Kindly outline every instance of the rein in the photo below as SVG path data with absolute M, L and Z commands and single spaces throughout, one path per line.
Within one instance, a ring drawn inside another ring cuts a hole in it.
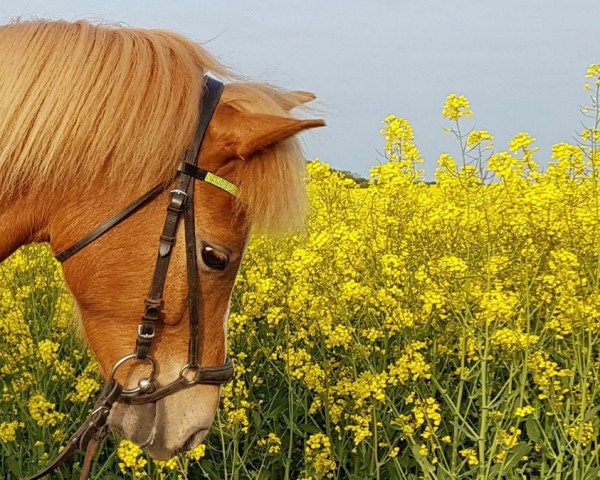
M 223 87 L 222 83 L 205 75 L 205 83 L 198 124 L 192 144 L 187 150 L 177 170 L 177 187 L 171 191 L 165 222 L 160 236 L 157 259 L 150 289 L 139 326 L 134 352 L 121 358 L 113 367 L 111 373 L 90 414 L 81 426 L 72 436 L 63 450 L 46 468 L 26 480 L 35 480 L 44 477 L 58 468 L 79 450 L 86 451 L 80 480 L 88 479 L 91 470 L 94 456 L 100 444 L 108 433 L 108 416 L 115 402 L 120 402 L 135 405 L 150 403 L 189 387 L 200 384 L 223 385 L 232 379 L 234 371 L 232 360 L 228 356 L 222 365 L 203 367 L 199 364 L 200 316 L 200 296 L 194 209 L 194 191 L 195 179 L 209 183 L 233 195 L 237 196 L 237 187 L 226 180 L 197 166 L 198 157 L 210 121 L 219 102 Z M 150 355 L 157 324 L 163 317 L 163 295 L 166 278 L 179 224 L 183 218 L 184 223 L 189 307 L 189 338 L 187 363 L 183 365 L 177 379 L 166 385 L 158 387 L 155 377 L 157 361 Z M 168 187 L 169 182 L 155 187 L 77 242 L 56 256 L 57 260 L 64 262 L 149 203 Z M 126 362 L 145 361 L 151 368 L 150 375 L 139 380 L 137 387 L 128 389 L 119 384 L 114 375 Z

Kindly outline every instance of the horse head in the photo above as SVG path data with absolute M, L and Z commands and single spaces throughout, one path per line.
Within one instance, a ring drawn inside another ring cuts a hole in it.
M 229 74 L 201 47 L 177 35 L 160 31 L 95 26 L 84 22 L 34 22 L 16 23 L 0 29 L 2 97 L 12 99 L 1 103 L 0 131 L 4 133 L 0 166 L 3 183 L 0 193 L 0 259 L 20 245 L 32 241 L 49 241 L 55 252 L 60 252 L 154 185 L 170 181 L 195 129 L 204 73 L 210 71 L 222 76 Z M 308 92 L 287 92 L 268 85 L 238 81 L 227 83 L 210 123 L 199 156 L 199 166 L 238 186 L 236 198 L 208 183 L 196 182 L 194 194 L 197 256 L 200 281 L 200 366 L 220 366 L 226 357 L 227 317 L 235 280 L 251 231 L 280 231 L 301 223 L 306 204 L 304 159 L 295 136 L 306 129 L 322 126 L 324 121 L 293 118 L 291 110 L 315 98 Z M 158 241 L 169 195 L 168 190 L 64 263 L 64 277 L 79 310 L 83 334 L 107 377 L 117 361 L 132 352 L 144 303 L 152 277 Z M 108 421 L 123 435 L 146 448 L 154 458 L 163 459 L 201 443 L 212 424 L 219 401 L 219 386 L 195 385 L 143 405 L 115 404 Z M 163 386 L 176 379 L 186 360 L 189 336 L 185 242 L 183 229 L 178 231 L 165 285 L 164 307 L 151 352 L 157 363 L 156 381 Z M 117 372 L 118 380 L 127 388 L 144 375 L 144 366 L 131 362 Z

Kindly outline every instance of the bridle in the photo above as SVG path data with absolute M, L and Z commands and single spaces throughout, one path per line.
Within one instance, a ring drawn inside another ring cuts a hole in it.
M 222 83 L 206 75 L 198 123 L 192 144 L 186 151 L 176 173 L 177 187 L 171 191 L 166 217 L 160 238 L 157 258 L 150 290 L 145 302 L 141 321 L 139 325 L 134 352 L 123 357 L 114 364 L 110 375 L 94 406 L 93 411 L 70 439 L 60 454 L 43 470 L 32 476 L 27 480 L 35 480 L 43 477 L 55 470 L 78 450 L 86 451 L 80 479 L 87 479 L 91 470 L 93 458 L 101 442 L 108 433 L 107 417 L 116 401 L 135 405 L 150 403 L 189 387 L 200 384 L 223 385 L 232 379 L 234 371 L 232 362 L 228 356 L 222 365 L 203 367 L 199 365 L 200 315 L 200 291 L 196 241 L 194 206 L 194 185 L 196 179 L 211 184 L 233 195 L 237 195 L 237 187 L 223 178 L 198 167 L 197 160 L 210 121 L 219 102 L 223 87 Z M 163 319 L 163 294 L 166 278 L 179 224 L 182 218 L 184 222 L 189 306 L 189 339 L 187 363 L 183 365 L 177 379 L 166 385 L 158 387 L 155 377 L 157 364 L 151 353 L 157 323 Z M 64 262 L 149 203 L 167 188 L 173 181 L 169 181 L 154 188 L 74 244 L 56 256 L 57 260 Z M 152 368 L 149 376 L 139 380 L 137 387 L 126 389 L 114 378 L 117 372 L 124 364 L 136 361 L 146 362 Z

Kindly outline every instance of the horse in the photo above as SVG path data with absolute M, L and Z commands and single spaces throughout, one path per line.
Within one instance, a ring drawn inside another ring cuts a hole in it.
M 248 82 L 222 65 L 200 45 L 180 35 L 168 31 L 78 22 L 36 20 L 16 21 L 0 28 L 0 262 L 24 244 L 46 241 L 57 255 L 152 187 L 173 184 L 178 163 L 188 149 L 196 128 L 206 72 L 226 81 L 199 152 L 200 167 L 237 188 L 235 197 L 207 182 L 194 182 L 193 193 L 198 284 L 197 291 L 188 293 L 184 231 L 178 228 L 165 284 L 164 301 L 152 346 L 157 385 L 166 385 L 176 380 L 185 361 L 191 326 L 186 321 L 189 295 L 198 295 L 202 303 L 199 313 L 199 365 L 208 368 L 224 364 L 227 350 L 227 320 L 234 281 L 252 232 L 276 233 L 300 227 L 307 209 L 305 161 L 297 137 L 300 132 L 325 125 L 324 120 L 295 118 L 291 111 L 315 99 L 311 92 L 283 90 L 267 84 Z M 137 326 L 152 277 L 161 224 L 170 196 L 166 187 L 150 202 L 63 263 L 64 279 L 74 299 L 82 332 L 105 377 L 109 378 L 117 361 L 130 355 L 138 333 Z M 108 425 L 161 461 L 201 444 L 213 422 L 219 401 L 219 385 L 196 384 L 148 403 L 134 404 L 117 401 L 108 416 Z M 125 388 L 136 385 L 145 367 L 134 361 L 122 366 L 115 376 Z

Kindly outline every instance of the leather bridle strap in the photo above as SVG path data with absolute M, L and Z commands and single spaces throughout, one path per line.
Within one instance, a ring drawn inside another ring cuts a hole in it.
M 151 392 L 136 396 L 120 396 L 119 402 L 133 405 L 137 405 L 155 402 L 164 397 L 194 385 L 198 384 L 218 386 L 228 382 L 232 378 L 234 371 L 234 367 L 231 359 L 227 357 L 224 364 L 211 367 L 198 367 L 195 371 L 193 376 L 190 380 L 183 376 L 179 376 L 179 378 L 172 382 Z
M 114 403 L 120 396 L 122 388 L 115 380 L 111 380 L 104 387 L 97 400 L 91 413 L 83 423 L 70 438 L 66 446 L 54 460 L 45 468 L 27 479 L 28 480 L 37 480 L 51 473 L 57 469 L 75 454 L 78 450 L 82 450 L 86 451 L 85 464 L 80 476 L 80 480 L 87 480 L 91 467 L 92 458 L 96 451 L 98 446 L 108 432 L 107 418 Z
M 197 255 L 196 230 L 195 226 L 194 177 L 184 172 L 179 171 L 179 175 L 188 179 L 189 183 L 186 206 L 184 214 L 186 260 L 188 285 L 189 321 L 188 368 L 198 368 L 201 308 L 200 301 L 200 284 Z M 206 92 L 201 107 L 200 120 L 195 138 L 194 147 L 195 153 L 192 158 L 186 157 L 182 165 L 196 166 L 208 126 L 217 107 L 223 90 L 223 84 L 207 76 L 206 85 Z
M 237 188 L 225 179 L 199 168 L 196 164 L 208 126 L 219 101 L 223 87 L 222 83 L 206 76 L 198 124 L 192 144 L 187 150 L 177 173 L 177 187 L 171 191 L 167 214 L 160 239 L 155 269 L 138 332 L 134 353 L 121 358 L 114 366 L 111 374 L 90 415 L 70 439 L 66 447 L 50 465 L 28 479 L 37 480 L 54 471 L 79 449 L 86 452 L 80 479 L 87 479 L 91 470 L 94 455 L 108 431 L 107 419 L 114 402 L 137 404 L 154 402 L 168 395 L 197 384 L 222 385 L 232 379 L 234 370 L 229 356 L 222 365 L 203 367 L 199 365 L 200 353 L 199 349 L 201 309 L 194 208 L 194 180 L 203 180 L 233 195 L 237 195 Z M 189 331 L 188 362 L 183 366 L 177 379 L 170 383 L 157 389 L 154 380 L 156 369 L 156 362 L 150 354 L 153 339 L 155 335 L 156 323 L 162 316 L 164 286 L 179 224 L 183 215 L 185 228 L 185 245 L 189 306 Z M 57 256 L 58 261 L 63 262 L 100 237 L 144 206 L 166 189 L 169 182 L 153 189 Z M 114 378 L 119 367 L 131 360 L 137 360 L 150 363 L 152 368 L 150 377 L 141 379 L 137 388 L 125 389 Z
M 178 186 L 172 191 L 162 234 L 160 238 L 159 249 L 149 294 L 145 301 L 145 306 L 142 321 L 138 328 L 135 353 L 137 359 L 145 359 L 149 354 L 156 330 L 156 323 L 161 319 L 163 304 L 163 293 L 178 226 L 183 213 L 185 217 L 186 233 L 185 237 L 186 245 L 190 330 L 190 339 L 188 353 L 188 365 L 197 366 L 197 349 L 199 330 L 198 324 L 200 316 L 199 293 L 199 284 L 196 251 L 194 208 L 194 177 L 184 172 L 178 171 Z M 186 152 L 183 163 L 195 167 L 208 126 L 220 99 L 223 84 L 206 76 L 205 90 L 200 108 L 200 117 L 192 145 Z
M 137 199 L 120 212 L 99 226 L 67 249 L 56 255 L 56 259 L 62 263 L 99 238 L 114 227 L 145 206 L 165 190 L 169 182 L 156 186 L 141 197 Z

